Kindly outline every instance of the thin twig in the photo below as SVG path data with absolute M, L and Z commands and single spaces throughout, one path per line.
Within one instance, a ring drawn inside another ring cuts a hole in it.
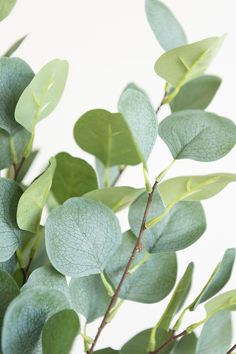
M 152 352 L 148 353 L 151 354 L 156 354 L 160 353 L 163 349 L 173 342 L 177 340 L 177 339 L 182 337 L 186 335 L 187 335 L 187 331 L 185 329 L 184 331 L 180 333 L 175 335 L 174 332 L 173 332 L 171 337 L 158 348 Z
M 167 92 L 165 91 L 162 99 L 156 110 L 156 114 L 158 114 L 164 103 L 165 99 L 167 95 Z
M 141 241 L 144 233 L 146 229 L 145 222 L 146 224 L 148 214 L 152 201 L 154 193 L 158 183 L 156 180 L 155 182 L 150 193 L 149 194 L 145 210 L 143 217 L 142 222 L 137 240 L 134 248 L 127 264 L 124 271 L 119 283 L 112 298 L 105 314 L 95 337 L 91 346 L 91 347 L 87 353 L 88 354 L 92 354 L 99 338 L 102 331 L 106 325 L 109 317 L 110 312 L 117 301 L 119 296 L 120 291 L 126 278 L 127 277 L 132 264 L 137 254 L 141 251 L 143 247 Z
M 233 353 L 233 352 L 236 348 L 236 343 L 234 346 L 229 349 L 229 352 L 228 350 L 226 354 L 230 354 Z
M 117 183 L 120 178 L 125 170 L 127 166 L 120 166 L 118 175 L 117 176 L 111 185 L 111 187 L 114 187 Z

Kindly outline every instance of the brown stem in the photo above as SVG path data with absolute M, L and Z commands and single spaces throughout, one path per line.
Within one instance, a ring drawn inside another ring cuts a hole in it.
M 99 338 L 102 331 L 106 325 L 111 310 L 115 304 L 119 296 L 120 291 L 126 278 L 128 274 L 132 264 L 137 254 L 141 251 L 143 246 L 142 245 L 141 241 L 144 233 L 146 229 L 145 222 L 146 224 L 148 214 L 152 201 L 154 193 L 158 183 L 156 180 L 155 182 L 150 193 L 149 194 L 145 210 L 143 217 L 142 222 L 137 240 L 134 248 L 125 269 L 118 285 L 108 307 L 95 337 L 91 346 L 91 347 L 87 353 L 88 354 L 92 354 Z
M 25 158 L 23 157 L 20 162 L 19 165 L 14 164 L 16 163 L 13 164 L 14 172 L 14 180 L 16 181 L 20 172 L 21 169 L 25 161 Z
M 121 166 L 119 170 L 119 173 L 111 185 L 111 187 L 114 187 L 117 183 L 120 178 L 125 170 L 127 166 Z
M 228 350 L 226 354 L 231 354 L 236 348 L 236 343 L 234 346 L 229 349 L 229 352 Z
M 180 333 L 175 335 L 174 332 L 173 332 L 171 337 L 158 348 L 152 352 L 149 352 L 149 354 L 157 354 L 159 353 L 166 347 L 174 341 L 186 335 L 187 333 L 187 332 L 185 329 L 184 331 Z
M 167 92 L 165 91 L 162 99 L 156 110 L 156 114 L 158 114 L 164 103 L 164 101 L 167 95 Z

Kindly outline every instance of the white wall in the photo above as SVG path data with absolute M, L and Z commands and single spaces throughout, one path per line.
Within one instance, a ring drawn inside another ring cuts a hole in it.
M 77 156 L 87 157 L 92 162 L 92 158 L 81 151 L 73 141 L 72 128 L 77 118 L 87 110 L 94 108 L 104 108 L 115 111 L 119 93 L 128 82 L 134 81 L 148 92 L 154 105 L 157 106 L 163 93 L 163 82 L 155 74 L 153 68 L 154 62 L 162 53 L 146 21 L 144 10 L 144 0 L 19 0 L 14 12 L 0 25 L 0 48 L 2 52 L 17 38 L 28 32 L 29 36 L 16 55 L 26 60 L 36 71 L 48 61 L 55 57 L 66 58 L 70 64 L 70 75 L 64 96 L 58 107 L 50 117 L 38 125 L 35 145 L 41 149 L 38 162 L 28 180 L 34 178 L 50 157 L 60 151 L 65 150 Z M 196 1 L 182 0 L 166 0 L 185 28 L 190 42 L 214 35 L 220 35 L 228 31 L 228 37 L 222 50 L 208 72 L 224 77 L 224 82 L 214 102 L 209 109 L 236 121 L 235 94 L 236 33 L 235 14 L 236 7 L 234 0 L 200 0 Z M 209 227 L 201 240 L 191 247 L 178 253 L 180 262 L 179 276 L 191 259 L 196 263 L 194 283 L 192 293 L 196 293 L 208 277 L 213 268 L 222 256 L 225 248 L 235 246 L 236 230 L 235 204 L 236 186 L 232 185 L 218 196 L 204 203 Z M 144 305 L 127 302 L 120 311 L 113 323 L 108 326 L 101 337 L 98 347 L 110 345 L 118 348 L 125 341 L 137 332 L 154 324 L 164 307 L 166 300 L 161 303 L 153 305 Z M 223 171 L 236 172 L 236 149 L 232 153 L 220 161 L 205 164 L 197 162 L 184 160 L 178 162 L 171 171 L 170 176 L 194 173 L 199 174 Z M 150 172 L 153 177 L 169 163 L 171 159 L 169 152 L 162 142 L 158 141 L 157 145 L 150 159 Z M 141 186 L 143 182 L 139 167 L 129 169 L 122 179 L 121 183 Z M 203 314 L 201 310 L 187 320 L 186 324 L 193 320 L 200 319 Z M 122 213 L 121 217 L 124 230 L 127 226 L 126 215 Z M 89 334 L 93 336 L 98 323 L 89 327 Z M 227 287 L 229 289 L 236 286 L 235 275 Z M 72 352 L 78 353 L 78 348 Z

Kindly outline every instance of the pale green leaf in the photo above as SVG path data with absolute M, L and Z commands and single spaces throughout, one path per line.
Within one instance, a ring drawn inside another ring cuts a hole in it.
M 154 253 L 170 251 L 176 251 L 188 247 L 199 239 L 206 229 L 206 222 L 203 208 L 199 202 L 181 202 L 176 204 L 163 220 L 159 222 L 151 228 L 146 230 L 143 236 L 142 241 L 145 247 L 150 253 Z M 138 236 L 148 196 L 148 193 L 144 192 L 131 206 L 129 212 L 129 220 L 130 226 L 135 235 Z M 147 219 L 149 220 L 164 213 L 165 209 L 159 193 L 156 189 L 148 214 Z
M 98 159 L 97 158 L 95 163 L 96 165 L 97 176 L 98 174 L 99 186 L 100 188 L 104 188 L 106 184 L 106 173 L 104 164 Z M 108 177 L 109 185 L 112 186 L 113 186 L 117 179 L 120 173 L 120 169 L 119 166 L 108 167 Z
M 121 298 L 143 303 L 154 303 L 160 301 L 168 295 L 173 288 L 175 283 L 177 270 L 177 262 L 175 253 L 165 253 L 150 255 L 142 251 L 135 260 L 131 268 L 131 269 L 144 260 L 146 260 L 140 266 L 127 277 L 121 290 L 120 295 Z M 116 287 L 120 280 L 136 242 L 136 238 L 131 231 L 129 231 L 123 234 L 123 242 L 116 252 L 107 264 L 105 271 L 112 284 Z
M 18 58 L 0 58 L 0 128 L 3 129 L 10 134 L 13 135 L 17 132 L 22 129 L 22 126 L 15 121 L 15 108 L 18 101 L 21 95 L 24 90 L 30 83 L 34 76 L 34 74 L 32 70 L 27 63 L 22 60 Z
M 187 43 L 186 36 L 180 24 L 174 16 L 170 9 L 166 5 L 160 1 L 156 0 L 146 0 L 145 4 L 146 10 L 146 15 L 152 30 L 156 38 L 162 47 L 166 51 L 178 47 Z
M 84 197 L 89 199 L 96 200 L 101 202 L 110 208 L 115 212 L 117 212 L 125 208 L 144 192 L 145 189 L 142 188 L 138 189 L 134 189 L 136 188 L 121 186 L 123 187 L 113 187 L 94 190 L 84 195 Z
M 201 303 L 206 301 L 212 297 L 222 289 L 226 284 L 230 278 L 232 272 L 235 259 L 235 249 L 228 249 L 225 253 L 223 258 L 219 264 L 217 266 L 212 274 L 210 278 L 200 293 L 191 305 L 189 310 L 195 310 L 196 307 Z
M 231 316 L 229 311 L 221 311 L 213 316 L 207 321 L 202 330 L 198 341 L 196 350 L 196 354 L 225 354 L 230 347 L 231 342 L 232 338 L 232 327 Z
M 196 354 L 197 338 L 195 334 L 193 333 L 190 334 L 183 337 L 182 337 L 175 347 L 172 353 L 173 354 Z
M 163 200 L 165 205 L 169 205 L 178 201 L 182 200 L 193 201 L 197 201 L 207 199 L 212 197 L 217 194 L 222 190 L 230 183 L 236 181 L 236 175 L 228 173 L 217 173 L 213 174 L 200 176 L 186 176 L 173 178 L 165 181 L 160 184 L 158 189 Z
M 72 304 L 74 309 L 80 314 L 82 314 L 86 318 L 86 322 L 89 323 L 104 315 L 111 299 L 109 297 L 101 279 L 100 275 L 92 275 L 84 277 L 71 279 L 69 286 Z
M 175 87 L 180 88 L 188 81 L 199 76 L 203 75 L 207 69 L 220 48 L 224 40 L 225 36 L 220 37 L 213 37 L 205 39 L 195 43 L 182 46 L 171 50 L 162 55 L 157 61 L 155 65 L 155 72 L 169 83 Z
M 171 110 L 174 112 L 191 109 L 200 109 L 205 110 L 211 102 L 219 88 L 221 83 L 221 79 L 219 77 L 211 75 L 204 75 L 190 81 L 183 86 L 182 87 L 177 95 L 170 103 Z
M 70 353 L 75 337 L 79 334 L 80 324 L 78 316 L 73 310 L 68 309 L 58 312 L 48 319 L 43 328 L 42 335 L 42 342 L 43 354 L 66 354 Z
M 17 222 L 20 228 L 34 233 L 39 225 L 43 209 L 46 203 L 47 199 L 52 183 L 53 176 L 56 166 L 56 161 L 54 157 L 50 161 L 50 165 L 45 172 L 38 177 L 25 191 L 20 199 L 17 210 Z
M 16 0 L 0 0 L 0 21 L 1 21 L 8 16 L 14 7 L 16 3 Z
M 64 203 L 68 199 L 74 197 L 78 197 L 93 190 L 98 188 L 97 178 L 94 170 L 85 160 L 71 156 L 71 155 L 65 152 L 61 152 L 55 156 L 56 160 L 56 167 L 53 179 L 51 190 L 58 203 L 60 204 Z
M 10 259 L 13 255 L 20 244 L 21 240 L 23 236 L 23 232 L 19 228 L 17 225 L 16 218 L 17 206 L 20 198 L 22 194 L 22 190 L 15 181 L 6 179 L 4 178 L 0 178 L 0 261 L 4 262 Z
M 2 334 L 2 349 L 5 354 L 36 354 L 42 352 L 41 343 L 41 332 L 46 321 L 55 313 L 70 307 L 66 297 L 60 292 L 56 290 L 48 290 L 44 288 L 38 288 L 36 289 L 31 289 L 25 291 L 12 302 L 8 308 L 4 320 Z
M 135 165 L 141 162 L 141 160 L 133 137 L 123 117 L 120 113 L 111 113 L 102 109 L 97 109 L 86 112 L 77 122 L 74 128 L 74 136 L 77 143 L 83 150 L 95 156 L 107 167 L 124 164 L 127 165 Z
M 12 274 L 13 273 L 16 266 L 17 262 L 15 254 L 10 258 L 10 259 L 4 262 L 0 262 L 0 270 L 4 271 L 10 274 Z
M 236 290 L 231 290 L 227 292 L 226 292 L 215 297 L 209 301 L 205 304 L 205 308 L 208 316 L 209 317 L 222 310 L 227 309 L 234 311 L 236 311 Z
M 227 154 L 232 149 L 236 143 L 236 126 L 233 121 L 216 115 L 212 113 L 208 113 L 200 110 L 188 110 L 175 113 L 164 119 L 159 126 L 159 133 L 161 138 L 165 141 L 171 152 L 174 159 L 191 159 L 199 161 L 213 161 L 221 158 Z
M 130 130 L 133 137 L 140 157 L 143 162 L 147 161 L 156 141 L 158 128 L 157 121 L 156 113 L 154 109 L 151 104 L 149 99 L 145 92 L 140 89 L 140 88 L 133 84 L 129 84 L 122 93 L 119 100 L 118 107 L 119 111 L 123 116 Z
M 26 39 L 27 35 L 24 35 L 24 36 L 20 38 L 10 46 L 10 48 L 2 55 L 5 57 L 11 57 L 15 52 L 21 45 L 25 39 Z
M 52 211 L 47 220 L 46 225 L 46 247 L 49 258 L 55 268 L 60 272 L 66 275 L 74 277 L 81 277 L 102 272 L 110 257 L 116 252 L 121 240 L 121 233 L 119 223 L 114 213 L 104 205 L 96 201 L 90 200 L 83 198 L 72 198 L 57 208 Z
M 2 270 L 0 270 L 0 329 L 2 328 L 3 318 L 4 318 L 5 312 L 8 306 L 15 297 L 17 297 L 20 291 L 16 283 L 10 274 Z M 0 333 L 0 340 L 1 338 L 1 331 Z
M 33 133 L 37 122 L 47 117 L 54 109 L 57 105 L 62 95 L 66 82 L 68 71 L 68 62 L 57 59 L 54 59 L 43 67 L 36 75 L 32 81 L 23 92 L 17 104 L 15 114 L 16 121 L 22 125 L 26 129 L 30 132 Z

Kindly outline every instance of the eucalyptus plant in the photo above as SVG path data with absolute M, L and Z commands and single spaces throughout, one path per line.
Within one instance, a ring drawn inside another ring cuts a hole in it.
M 206 282 L 191 299 L 188 295 L 193 281 L 194 263 L 190 263 L 183 274 L 177 273 L 177 252 L 194 244 L 206 232 L 206 218 L 201 201 L 216 196 L 230 183 L 236 181 L 236 174 L 229 172 L 200 175 L 177 176 L 168 180 L 168 170 L 181 159 L 190 159 L 202 162 L 214 161 L 222 158 L 231 151 L 236 143 L 236 127 L 233 121 L 206 110 L 221 84 L 220 77 L 205 74 L 226 37 L 212 37 L 189 44 L 183 29 L 167 6 L 157 0 L 145 0 L 146 14 L 152 31 L 165 52 L 155 63 L 155 73 L 163 80 L 163 98 L 157 108 L 153 106 L 145 91 L 133 83 L 126 85 L 118 100 L 118 112 L 113 113 L 105 109 L 95 109 L 84 113 L 74 125 L 74 138 L 79 147 L 95 157 L 95 168 L 78 156 L 72 156 L 64 150 L 51 158 L 46 169 L 27 186 L 24 179 L 38 153 L 33 146 L 38 123 L 49 116 L 60 100 L 65 87 L 68 71 L 68 62 L 54 58 L 35 74 L 26 62 L 19 58 L 11 56 L 24 39 L 18 40 L 0 59 L 0 168 L 2 172 L 0 180 L 0 302 L 1 350 L 2 354 L 69 354 L 76 336 L 83 340 L 85 353 L 116 354 L 221 354 L 232 353 L 236 348 L 232 335 L 231 315 L 236 309 L 236 289 L 222 292 L 232 273 L 236 249 L 228 248 Z M 138 334 L 119 350 L 108 348 L 97 350 L 98 341 L 125 301 L 129 300 L 145 304 L 158 303 L 169 295 L 169 303 L 154 326 Z M 173 158 L 163 171 L 157 171 L 155 181 L 149 181 L 148 160 L 157 139 L 162 139 L 169 149 Z M 144 178 L 141 188 L 117 184 L 124 171 L 132 165 L 139 165 Z M 206 313 L 195 323 L 187 323 L 185 315 L 203 305 Z M 128 218 L 130 229 L 123 232 L 116 213 L 129 207 Z M 16 1 L 0 0 L 0 20 L 9 14 Z M 95 338 L 89 337 L 89 324 L 102 317 Z M 157 117 L 164 104 L 169 106 L 170 114 L 158 123 Z M 45 224 L 42 219 L 44 209 L 48 210 Z M 82 318 L 85 326 L 79 325 Z

